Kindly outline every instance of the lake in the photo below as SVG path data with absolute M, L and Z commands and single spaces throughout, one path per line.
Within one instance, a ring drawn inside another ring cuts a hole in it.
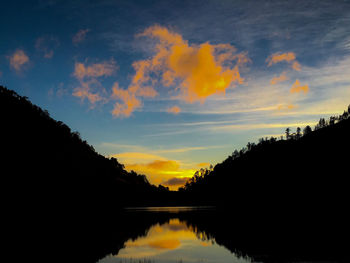
M 223 263 L 229 262 L 242 263 L 261 262 L 265 263 L 286 262 L 340 262 L 337 257 L 341 257 L 342 250 L 337 246 L 332 247 L 332 240 L 324 239 L 310 228 L 306 230 L 289 225 L 277 218 L 267 219 L 262 215 L 249 216 L 237 211 L 219 211 L 212 207 L 141 207 L 124 209 L 119 215 L 115 222 L 114 230 L 109 235 L 109 251 L 96 262 L 103 263 L 178 263 L 194 262 Z
M 228 262 L 247 263 L 252 261 L 248 258 L 240 257 L 230 251 L 223 246 L 217 244 L 214 237 L 207 236 L 205 232 L 199 231 L 196 227 L 191 225 L 185 220 L 181 220 L 176 214 L 184 212 L 202 211 L 204 210 L 208 211 L 212 208 L 206 207 L 150 207 L 148 208 L 138 208 L 128 209 L 129 213 L 137 212 L 140 216 L 140 212 L 149 213 L 159 213 L 163 212 L 172 214 L 167 222 L 157 223 L 150 227 L 145 236 L 138 237 L 137 239 L 130 239 L 125 242 L 124 246 L 117 255 L 109 255 L 98 262 L 101 263 L 144 262 L 183 263 L 192 262 L 224 263 Z

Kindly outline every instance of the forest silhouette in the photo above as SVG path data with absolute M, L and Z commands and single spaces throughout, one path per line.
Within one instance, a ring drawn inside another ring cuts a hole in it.
M 138 174 L 133 171 L 129 172 L 124 169 L 124 165 L 119 163 L 116 158 L 107 158 L 97 153 L 91 145 L 81 138 L 79 132 L 74 132 L 65 124 L 50 117 L 48 112 L 33 104 L 25 97 L 19 95 L 15 92 L 0 86 L 0 96 L 1 118 L 2 163 L 9 172 L 6 180 L 17 185 L 16 191 L 19 195 L 36 198 L 39 202 L 44 194 L 59 202 L 71 197 L 94 202 L 113 200 L 113 206 L 120 206 L 133 203 L 137 196 L 146 196 L 162 192 L 168 192 L 167 188 L 161 185 L 157 186 L 150 184 L 145 175 Z M 99 208 L 102 203 L 98 203 Z
M 350 146 L 350 106 L 340 116 L 333 116 L 326 120 L 322 117 L 314 128 L 307 126 L 302 130 L 299 126 L 293 134 L 290 128 L 286 128 L 285 135 L 278 138 L 261 138 L 258 143 L 249 143 L 240 150 L 236 150 L 221 163 L 209 168 L 197 171 L 179 191 L 189 193 L 220 205 L 229 205 L 259 208 L 264 210 L 269 208 L 305 210 L 319 209 L 324 211 L 328 209 L 337 211 L 337 207 L 347 204 L 348 192 L 347 181 L 350 174 L 346 165 L 350 160 L 349 152 Z
M 151 225 L 155 223 L 156 218 L 129 218 L 121 215 L 122 206 L 159 205 L 214 205 L 219 208 L 215 215 L 186 216 L 186 221 L 207 232 L 232 251 L 236 249 L 247 255 L 267 254 L 272 255 L 284 255 L 299 247 L 299 255 L 320 251 L 332 258 L 337 256 L 342 257 L 346 251 L 339 238 L 348 236 L 348 170 L 350 138 L 350 106 L 342 115 L 320 120 L 314 129 L 310 127 L 300 128 L 294 133 L 287 127 L 284 138 L 265 138 L 256 143 L 249 143 L 243 149 L 233 152 L 227 159 L 211 168 L 198 171 L 178 192 L 170 191 L 164 186 L 155 186 L 149 183 L 145 175 L 127 171 L 117 159 L 104 157 L 65 124 L 50 117 L 48 112 L 31 103 L 28 99 L 0 85 L 0 118 L 2 198 L 6 232 L 4 236 L 7 241 L 6 254 L 15 255 L 18 259 L 34 258 L 38 261 L 93 262 L 121 247 L 127 239 L 143 235 Z M 272 242 L 267 242 L 265 237 L 271 237 Z M 236 234 L 240 239 L 232 239 Z M 165 215 L 163 221 L 169 219 Z

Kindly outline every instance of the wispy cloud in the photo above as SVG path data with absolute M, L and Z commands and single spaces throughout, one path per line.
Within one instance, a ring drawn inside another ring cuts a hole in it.
M 294 53 L 295 52 L 289 52 L 285 53 L 277 52 L 279 53 L 275 53 L 268 57 L 266 61 L 268 64 L 268 66 L 272 66 L 274 64 L 285 61 L 290 63 L 295 61 L 296 57 Z
M 80 85 L 73 90 L 73 96 L 78 97 L 82 100 L 86 99 L 90 102 L 90 106 L 93 108 L 97 102 L 109 100 L 102 95 L 104 90 L 99 80 L 99 78 L 113 75 L 118 68 L 114 60 L 97 63 L 86 65 L 83 63 L 75 63 L 75 68 L 73 74 L 74 77 L 78 80 Z
M 288 52 L 284 53 L 278 52 L 269 56 L 266 60 L 266 63 L 267 61 L 269 67 L 273 65 L 274 64 L 282 62 L 287 62 L 291 67 L 293 69 L 297 71 L 299 71 L 301 70 L 301 66 L 297 60 L 296 61 L 296 56 L 294 52 Z
M 77 45 L 85 40 L 86 38 L 87 33 L 90 32 L 90 29 L 82 29 L 78 31 L 72 38 L 72 40 L 73 44 Z
M 304 127 L 308 125 L 312 126 L 316 124 L 318 122 L 312 121 L 308 121 L 310 122 L 306 122 L 286 123 L 267 123 L 247 124 L 226 125 L 225 125 L 212 128 L 213 131 L 236 131 L 241 130 L 239 131 L 246 130 L 254 130 L 267 129 L 278 128 L 297 127 Z
M 116 63 L 113 59 L 109 61 L 105 61 L 100 63 L 95 63 L 90 65 L 86 65 L 83 63 L 75 63 L 75 65 L 74 76 L 79 79 L 90 78 L 96 78 L 106 76 L 111 76 L 117 69 Z
M 298 93 L 303 92 L 304 94 L 308 93 L 309 89 L 308 85 L 303 85 L 303 86 L 301 85 L 299 80 L 297 79 L 293 85 L 292 86 L 290 90 L 290 93 Z
M 289 104 L 280 104 L 279 106 L 278 104 L 277 110 L 279 111 L 292 110 L 297 108 L 298 107 L 297 105 Z
M 212 115 L 230 115 L 235 114 L 250 113 L 254 113 L 269 112 L 274 111 L 278 108 L 278 104 L 274 104 L 270 106 L 254 107 L 248 107 L 240 108 L 240 105 L 239 105 L 235 107 L 229 107 L 226 105 L 222 105 L 222 107 L 218 107 L 217 109 L 212 109 L 210 108 L 198 111 L 197 113 L 199 114 Z
M 101 147 L 105 148 L 109 148 L 113 151 L 119 151 L 123 152 L 126 150 L 132 150 L 136 152 L 137 154 L 141 153 L 146 153 L 146 155 L 142 155 L 142 154 L 139 156 L 142 158 L 148 159 L 148 155 L 152 158 L 156 157 L 162 159 L 159 155 L 160 154 L 178 153 L 182 153 L 194 151 L 198 151 L 225 147 L 221 145 L 211 146 L 192 146 L 173 148 L 158 149 L 145 147 L 138 145 L 123 144 L 115 143 L 103 142 L 102 144 L 101 142 Z M 124 157 L 129 155 L 134 157 L 132 152 L 128 153 L 124 153 L 126 154 Z
M 198 147 L 185 147 L 179 148 L 167 149 L 157 150 L 151 151 L 158 154 L 173 153 L 182 153 L 186 152 L 195 151 L 206 150 L 216 148 L 220 148 L 223 146 L 202 146 Z
M 285 81 L 289 79 L 288 76 L 287 76 L 285 71 L 283 72 L 278 76 L 274 76 L 270 81 L 271 86 L 272 85 L 276 85 L 277 84 Z

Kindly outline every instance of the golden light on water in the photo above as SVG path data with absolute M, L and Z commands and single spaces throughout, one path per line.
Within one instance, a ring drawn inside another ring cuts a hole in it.
M 196 226 L 193 226 L 177 218 L 174 218 L 165 223 L 159 223 L 154 225 L 147 231 L 145 235 L 134 239 L 130 239 L 124 244 L 124 248 L 120 249 L 117 255 L 110 255 L 99 261 L 99 263 L 143 262 L 162 263 L 195 262 L 222 263 L 232 262 L 239 263 L 250 263 L 251 261 L 247 258 L 238 257 L 227 249 L 217 244 L 214 239 L 210 238 L 205 232 L 201 232 Z M 157 211 L 156 208 L 140 208 L 140 211 Z M 170 211 L 169 208 L 161 208 L 161 210 Z M 131 211 L 139 211 L 136 209 L 131 209 Z

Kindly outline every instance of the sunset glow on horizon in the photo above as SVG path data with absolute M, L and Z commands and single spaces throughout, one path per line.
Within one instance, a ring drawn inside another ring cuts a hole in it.
M 53 118 L 64 122 L 103 155 L 116 158 L 130 171 L 145 174 L 151 183 L 164 185 L 174 190 L 183 185 L 198 170 L 222 161 L 236 149 L 242 148 L 249 142 L 255 142 L 262 137 L 281 137 L 288 126 L 293 132 L 297 127 L 314 126 L 319 119 L 342 113 L 350 103 L 350 1 L 252 1 L 191 1 L 108 1 L 49 1 L 33 0 L 8 2 L 2 6 L 1 26 L 0 63 L 0 84 L 28 98 L 35 104 L 48 111 Z M 176 248 L 180 244 L 169 238 L 168 246 Z M 150 246 L 157 247 L 157 239 Z M 170 222 L 171 226 L 179 222 Z

